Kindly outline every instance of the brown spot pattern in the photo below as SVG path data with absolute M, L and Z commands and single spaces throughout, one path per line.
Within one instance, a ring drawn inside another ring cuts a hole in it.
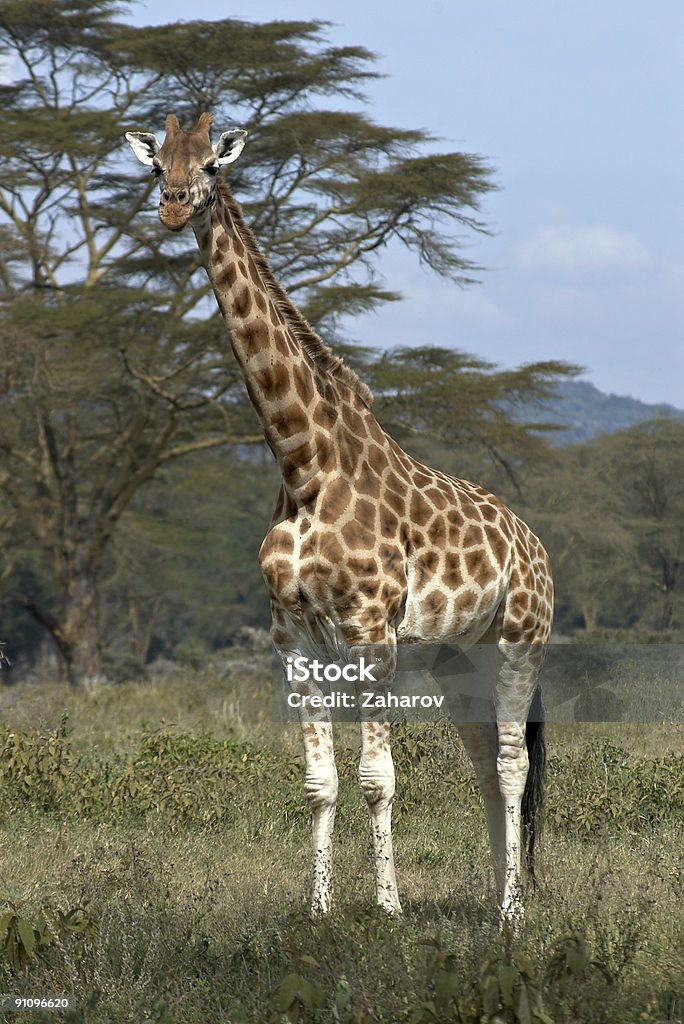
M 277 329 L 273 335 L 273 342 L 276 349 L 283 357 L 288 358 L 291 354 L 288 337 L 282 329 Z
M 346 480 L 338 478 L 325 487 L 321 494 L 320 520 L 325 523 L 335 523 L 350 506 L 352 498 L 351 488 Z
M 286 395 L 290 388 L 290 377 L 286 366 L 281 363 L 276 363 L 261 370 L 255 372 L 254 379 L 266 400 L 271 402 L 282 398 Z
M 246 360 L 248 361 L 253 358 L 261 351 L 269 347 L 270 336 L 267 325 L 262 321 L 257 321 L 244 327 L 239 334 L 238 339 L 242 346 Z M 247 381 L 248 387 L 250 382 Z
M 328 401 L 322 399 L 316 406 L 313 413 L 313 419 L 316 424 L 327 429 L 331 428 L 335 423 L 338 417 L 337 409 Z
M 299 396 L 307 407 L 311 404 L 315 393 L 312 373 L 307 365 L 299 363 L 294 366 L 293 373 L 295 387 Z
M 463 534 L 462 547 L 467 548 L 482 544 L 483 539 L 483 535 L 481 527 L 478 525 L 469 525 Z
M 364 439 L 367 435 L 367 431 L 363 419 L 355 409 L 348 406 L 345 410 L 345 420 L 346 424 L 353 434 L 359 438 Z
M 334 450 L 332 444 L 325 435 L 317 431 L 314 436 L 314 444 L 315 454 L 319 471 L 326 471 L 334 464 Z
M 293 403 L 278 413 L 273 417 L 272 424 L 281 437 L 285 438 L 290 437 L 305 431 L 308 425 L 308 419 L 304 410 L 297 404 Z
M 421 613 L 433 622 L 443 616 L 446 610 L 447 602 L 446 596 L 438 590 L 434 590 L 427 595 L 421 603 Z
M 219 271 L 216 278 L 217 286 L 221 289 L 226 290 L 230 290 L 237 279 L 237 269 L 233 263 L 228 263 L 225 268 Z
M 345 525 L 342 529 L 341 533 L 347 545 L 351 549 L 368 549 L 374 547 L 375 543 L 375 539 L 373 531 L 369 529 L 361 523 L 354 520 Z
M 372 530 L 375 528 L 376 516 L 376 505 L 372 502 L 363 498 L 358 498 L 355 505 L 354 514 L 357 521 Z
M 248 287 L 244 286 L 234 298 L 233 305 L 235 315 L 240 319 L 246 319 L 252 307 L 252 300 L 250 291 Z
M 412 495 L 410 505 L 410 516 L 413 522 L 419 526 L 424 526 L 430 519 L 434 511 L 420 493 L 414 492 Z
M 348 476 L 352 476 L 354 472 L 359 455 L 359 450 L 358 441 L 350 434 L 345 429 L 339 432 L 338 441 L 340 464 L 341 471 Z
M 439 565 L 439 555 L 434 551 L 430 550 L 418 556 L 415 563 L 415 568 L 417 580 L 416 585 L 417 590 L 423 589 L 432 579 Z

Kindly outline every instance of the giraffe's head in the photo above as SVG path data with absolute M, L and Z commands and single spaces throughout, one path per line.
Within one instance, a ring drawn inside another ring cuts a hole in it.
M 151 167 L 160 184 L 159 216 L 163 224 L 172 231 L 179 231 L 196 215 L 207 208 L 213 200 L 219 168 L 236 160 L 244 146 L 247 132 L 241 129 L 233 129 L 222 133 L 215 145 L 211 144 L 209 132 L 212 121 L 211 114 L 203 113 L 194 128 L 187 132 L 183 131 L 176 116 L 170 114 L 166 120 L 166 137 L 162 145 L 154 134 L 143 132 L 126 132 L 126 138 L 139 161 Z

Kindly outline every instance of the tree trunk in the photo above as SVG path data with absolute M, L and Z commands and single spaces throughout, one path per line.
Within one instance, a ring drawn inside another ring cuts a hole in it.
M 586 602 L 582 604 L 581 612 L 586 632 L 592 632 L 596 629 L 597 623 L 597 611 L 593 606 L 589 606 Z
M 85 559 L 78 556 L 69 560 L 67 570 L 67 581 L 64 616 L 60 620 L 29 596 L 18 593 L 14 593 L 14 600 L 23 607 L 50 633 L 56 645 L 64 675 L 71 686 L 77 687 L 101 677 L 102 657 L 97 586 L 97 570 Z
M 674 590 L 667 589 L 665 592 L 658 621 L 656 627 L 661 632 L 668 632 L 673 628 L 675 615 L 675 597 Z
M 68 601 L 64 626 L 66 673 L 70 685 L 78 686 L 101 678 L 102 656 L 99 617 L 99 606 L 95 573 L 86 570 L 78 573 L 69 581 Z

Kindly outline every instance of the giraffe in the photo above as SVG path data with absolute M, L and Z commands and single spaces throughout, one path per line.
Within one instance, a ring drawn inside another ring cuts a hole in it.
M 536 536 L 515 514 L 484 488 L 422 465 L 401 449 L 376 420 L 368 387 L 322 341 L 281 287 L 219 171 L 240 156 L 248 133 L 240 128 L 224 131 L 212 147 L 212 115 L 203 112 L 193 129 L 183 131 L 175 114 L 167 116 L 164 144 L 148 131 L 125 133 L 137 160 L 151 168 L 160 185 L 159 217 L 175 233 L 190 224 L 249 394 L 282 477 L 275 513 L 258 555 L 271 602 L 273 643 L 285 666 L 315 646 L 353 666 L 363 658 L 371 665 L 374 691 L 386 693 L 395 673 L 397 644 L 491 644 L 497 660 L 491 720 L 458 724 L 483 797 L 502 921 L 518 921 L 522 915 L 522 865 L 531 866 L 541 813 L 545 751 L 538 678 L 551 627 L 553 590 L 547 554 Z M 304 792 L 312 813 L 313 844 L 312 914 L 327 913 L 332 901 L 332 839 L 338 788 L 330 711 L 306 699 L 320 691 L 313 681 L 291 684 L 299 698 L 305 765 Z M 387 712 L 361 713 L 360 785 L 369 807 L 374 845 L 377 903 L 390 915 L 401 913 L 393 855 L 391 817 L 395 780 Z

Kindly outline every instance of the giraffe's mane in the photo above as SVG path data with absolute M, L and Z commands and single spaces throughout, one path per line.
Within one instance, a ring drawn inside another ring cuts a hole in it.
M 219 179 L 216 188 L 249 255 L 255 264 L 273 300 L 285 318 L 288 326 L 295 338 L 317 366 L 326 374 L 333 377 L 348 387 L 370 408 L 373 400 L 370 390 L 350 367 L 345 364 L 341 357 L 337 356 L 315 331 L 275 277 L 267 258 L 260 250 L 254 235 L 245 222 L 240 205 L 234 198 L 223 181 Z

